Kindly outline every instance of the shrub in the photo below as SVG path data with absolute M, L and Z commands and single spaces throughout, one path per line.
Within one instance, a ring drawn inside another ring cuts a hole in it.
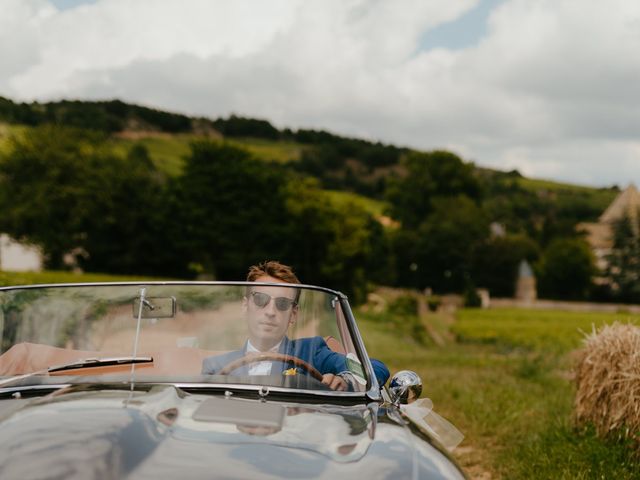
M 482 304 L 481 298 L 478 293 L 476 289 L 472 284 L 465 289 L 463 296 L 464 298 L 464 306 L 467 308 L 476 308 L 481 306 Z
M 407 338 L 411 339 L 419 344 L 424 344 L 426 340 L 426 333 L 425 328 L 418 314 L 418 305 L 416 296 L 413 294 L 404 294 L 397 297 L 389 303 L 387 310 L 387 317 L 397 330 L 403 334 Z
M 539 279 L 539 289 L 542 296 L 553 298 L 578 300 L 587 298 L 593 284 L 592 279 L 597 272 L 594 255 L 588 245 L 583 239 L 560 238 L 551 242 L 544 252 L 537 266 L 537 271 Z
M 436 295 L 430 295 L 427 299 L 427 305 L 429 310 L 433 312 L 437 311 L 440 306 L 442 302 L 442 300 L 440 296 Z
M 415 316 L 417 312 L 417 298 L 413 295 L 400 295 L 390 303 L 388 308 L 389 312 L 396 315 L 407 316 Z

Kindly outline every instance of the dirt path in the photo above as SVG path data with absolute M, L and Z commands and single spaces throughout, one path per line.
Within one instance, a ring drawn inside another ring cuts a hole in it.
M 441 346 L 445 346 L 445 340 L 433 327 L 430 321 L 429 316 L 429 310 L 426 301 L 425 297 L 422 295 L 417 295 L 417 310 L 418 316 L 422 324 L 430 337 L 436 345 Z
M 464 442 L 454 451 L 453 456 L 463 468 L 465 472 L 471 480 L 494 480 L 496 477 L 485 467 L 487 461 L 485 452 L 468 443 L 468 441 Z M 430 312 L 427 305 L 426 298 L 422 295 L 417 295 L 417 312 L 421 322 L 428 334 L 435 344 L 441 347 L 447 344 L 455 341 L 455 339 L 448 329 L 439 333 L 433 324 L 433 319 L 434 313 Z M 447 326 L 451 326 L 455 321 L 455 315 L 451 313 L 439 313 L 440 317 L 444 315 Z
M 493 480 L 498 478 L 485 468 L 486 460 L 484 457 L 483 452 L 470 445 L 464 443 L 464 441 L 454 452 L 454 457 L 462 467 L 465 472 L 471 480 Z

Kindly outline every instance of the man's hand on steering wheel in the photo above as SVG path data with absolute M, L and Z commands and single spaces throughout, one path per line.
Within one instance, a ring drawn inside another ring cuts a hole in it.
M 328 373 L 322 376 L 322 383 L 326 385 L 333 390 L 340 391 L 346 391 L 348 387 L 347 383 L 341 376 Z

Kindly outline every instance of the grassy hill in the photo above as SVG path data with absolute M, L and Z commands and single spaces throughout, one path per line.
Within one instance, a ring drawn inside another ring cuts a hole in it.
M 388 178 L 398 174 L 401 160 L 410 150 L 400 147 L 340 136 L 327 131 L 276 129 L 268 121 L 234 116 L 213 120 L 182 115 L 116 101 L 94 102 L 64 101 L 37 104 L 15 103 L 0 96 L 0 155 L 7 152 L 9 135 L 21 135 L 31 126 L 49 122 L 72 126 L 81 126 L 104 132 L 108 137 L 110 146 L 117 155 L 125 155 L 135 144 L 144 146 L 157 169 L 169 176 L 180 175 L 186 157 L 190 154 L 190 143 L 203 138 L 224 141 L 250 151 L 254 156 L 265 161 L 278 163 L 306 175 L 316 177 L 333 198 L 354 200 L 379 217 L 385 209 L 384 194 Z M 482 179 L 486 191 L 483 206 L 489 217 L 504 224 L 509 232 L 523 232 L 544 244 L 551 235 L 568 235 L 578 222 L 595 221 L 620 191 L 616 188 L 596 188 L 523 177 L 517 172 L 506 172 L 476 167 L 477 176 Z M 549 231 L 551 222 L 555 226 Z
M 607 188 L 598 188 L 569 184 L 547 180 L 520 177 L 517 181 L 522 188 L 528 191 L 535 192 L 540 195 L 545 195 L 554 199 L 562 205 L 578 200 L 582 202 L 584 206 L 598 212 L 604 211 L 619 193 L 619 189 L 615 187 Z
M 184 159 L 190 152 L 189 144 L 195 140 L 209 139 L 216 141 L 224 141 L 232 145 L 248 150 L 256 157 L 266 161 L 281 163 L 295 162 L 299 160 L 305 146 L 295 142 L 254 138 L 239 138 L 231 140 L 194 134 L 150 134 L 134 139 L 118 136 L 111 139 L 114 151 L 123 156 L 133 146 L 137 144 L 144 145 L 152 159 L 155 166 L 161 171 L 171 176 L 177 175 L 181 172 Z
M 11 136 L 19 135 L 28 130 L 29 127 L 21 125 L 16 125 L 0 122 L 0 155 L 8 153 L 9 149 L 9 140 Z

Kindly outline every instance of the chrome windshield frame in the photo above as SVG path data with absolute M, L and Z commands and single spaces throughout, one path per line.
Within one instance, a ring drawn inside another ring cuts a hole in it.
M 359 357 L 363 359 L 364 365 L 363 365 L 367 374 L 367 384 L 369 388 L 366 392 L 367 397 L 375 401 L 381 401 L 381 388 L 377 381 L 377 379 L 369 356 L 367 352 L 362 338 L 358 328 L 357 329 L 356 321 L 346 296 L 342 295 L 340 298 L 340 302 L 344 312 L 347 325 Z
M 283 283 L 265 282 L 225 281 L 187 281 L 174 280 L 170 281 L 134 281 L 114 282 L 60 283 L 19 285 L 0 287 L 0 292 L 21 289 L 55 288 L 78 287 L 120 286 L 161 286 L 182 285 L 207 286 L 205 285 L 220 286 L 251 286 L 256 284 L 270 286 L 282 287 Z M 284 284 L 285 286 L 293 288 L 300 288 L 324 292 L 330 294 L 346 299 L 348 298 L 341 292 L 324 287 L 306 284 Z
M 357 327 L 356 321 L 346 295 L 336 290 L 309 284 L 287 284 L 288 287 L 312 290 L 325 293 L 337 297 L 344 314 L 345 321 L 358 355 L 363 361 L 363 366 L 367 375 L 367 390 L 361 392 L 319 391 L 278 387 L 265 385 L 271 392 L 283 394 L 297 394 L 319 398 L 350 399 L 367 399 L 371 401 L 381 401 L 380 387 L 378 383 L 361 335 Z M 20 290 L 34 290 L 48 288 L 68 288 L 126 286 L 209 286 L 238 286 L 245 287 L 259 285 L 282 287 L 283 283 L 267 282 L 225 281 L 183 281 L 179 280 L 159 281 L 144 281 L 62 283 L 17 285 L 0 287 L 0 292 Z M 169 382 L 158 379 L 157 384 L 169 384 L 182 388 L 196 388 L 216 390 L 225 390 L 258 391 L 261 387 L 245 384 L 206 383 L 198 382 Z M 25 386 L 13 386 L 0 389 L 0 393 L 19 390 L 26 388 Z M 40 388 L 52 388 L 52 385 L 41 385 Z M 151 383 L 142 379 L 141 383 Z M 70 384 L 65 382 L 65 386 Z

